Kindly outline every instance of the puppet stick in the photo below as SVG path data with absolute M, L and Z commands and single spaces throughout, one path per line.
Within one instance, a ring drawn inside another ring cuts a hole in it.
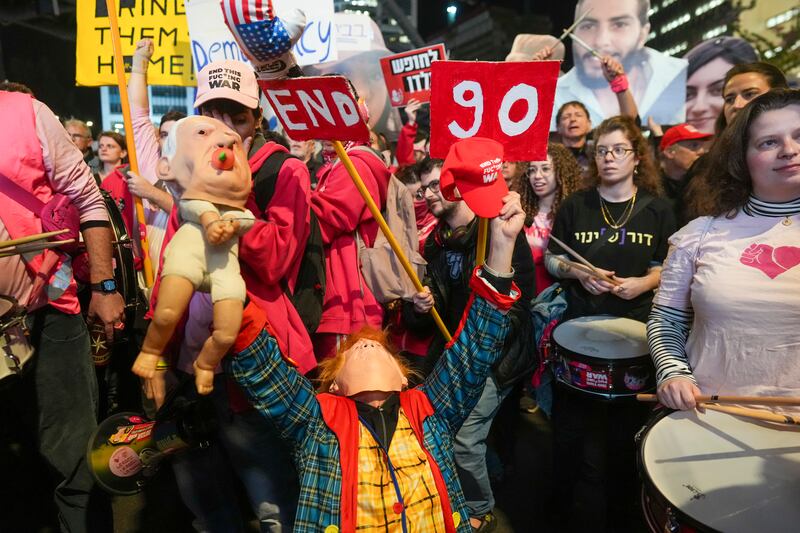
M 479 217 L 478 228 L 478 236 L 476 254 L 476 266 L 482 266 L 485 261 L 486 248 L 488 231 L 488 219 L 483 217 Z
M 67 232 L 70 230 L 65 228 L 65 229 L 49 232 L 31 235 L 17 239 L 5 241 L 0 241 L 0 252 L 4 248 L 12 247 L 50 238 L 50 237 L 62 234 Z
M 591 12 L 593 8 L 590 8 L 581 15 L 569 28 L 565 29 L 561 35 L 558 39 L 559 42 L 563 41 L 564 38 L 571 33 L 584 18 Z
M 616 286 L 620 285 L 621 283 L 612 279 L 598 271 L 596 267 L 570 247 L 551 233 L 550 238 L 563 248 L 566 251 L 574 257 L 581 263 L 590 269 L 595 276 L 603 280 Z
M 114 56 L 114 68 L 116 72 L 122 112 L 125 131 L 133 137 L 133 130 L 127 90 L 127 86 L 122 55 L 116 4 L 115 0 L 106 0 L 106 4 L 109 18 Z M 140 227 L 139 236 L 143 260 L 143 268 L 145 283 L 148 288 L 153 285 L 153 271 L 145 229 L 146 225 L 142 199 L 136 195 L 132 195 L 134 200 L 136 215 Z M 139 173 L 137 156 L 134 142 L 129 142 L 127 148 L 131 171 Z
M 345 167 L 366 204 L 397 257 L 414 285 L 415 289 L 419 292 L 423 292 L 423 287 L 420 281 L 387 224 L 385 220 L 359 175 L 352 161 L 346 152 L 340 141 L 334 140 L 332 143 L 339 158 Z M 452 339 L 450 334 L 434 306 L 429 310 L 435 322 L 445 339 L 449 342 Z
M 698 395 L 694 397 L 697 402 L 725 404 L 741 404 L 764 405 L 773 405 L 800 406 L 800 398 L 796 397 L 764 396 L 729 396 L 707 395 Z M 643 402 L 658 402 L 657 394 L 637 394 L 637 400 Z
M 787 415 L 778 414 L 766 411 L 732 406 L 725 406 L 713 404 L 703 404 L 703 408 L 725 413 L 764 421 L 781 423 L 791 425 L 800 425 L 800 419 Z
M 587 50 L 594 56 L 599 59 L 602 59 L 602 55 L 600 54 L 594 49 L 573 33 L 570 33 L 571 38 L 576 41 L 576 42 Z

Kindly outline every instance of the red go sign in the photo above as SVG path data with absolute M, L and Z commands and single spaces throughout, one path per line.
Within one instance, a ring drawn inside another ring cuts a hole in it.
M 289 137 L 294 140 L 333 140 L 369 142 L 369 133 L 366 123 L 360 114 L 358 105 L 344 77 L 307 77 L 271 80 L 259 80 L 259 84 Z
M 509 161 L 536 161 L 546 159 L 546 150 L 559 66 L 559 61 L 515 62 L 497 62 L 437 61 L 432 66 L 431 123 L 431 157 L 445 158 L 451 145 L 461 139 L 476 136 L 494 139 L 504 145 L 505 159 Z

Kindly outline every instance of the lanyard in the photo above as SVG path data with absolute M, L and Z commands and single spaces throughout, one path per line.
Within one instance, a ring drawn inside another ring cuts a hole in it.
M 359 414 L 359 420 L 361 423 L 370 433 L 380 449 L 384 452 L 388 467 L 390 476 L 392 480 L 398 502 L 402 506 L 401 517 L 401 522 L 403 533 L 407 533 L 406 512 L 406 508 L 396 475 L 395 470 L 388 453 L 388 442 L 387 444 L 387 448 L 384 448 L 370 424 L 363 418 Z

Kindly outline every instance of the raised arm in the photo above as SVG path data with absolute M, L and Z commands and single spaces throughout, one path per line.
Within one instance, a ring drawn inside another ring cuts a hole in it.
M 264 416 L 274 424 L 284 438 L 297 445 L 303 441 L 311 425 L 322 420 L 321 413 L 315 392 L 309 380 L 304 377 L 284 359 L 274 336 L 265 328 L 250 345 L 223 360 L 226 372 L 230 373 L 242 388 L 253 406 Z
M 638 108 L 628 84 L 628 80 L 623 67 L 619 61 L 611 56 L 603 56 L 602 61 L 603 73 L 610 85 L 612 90 L 616 95 L 618 100 L 620 111 L 620 115 L 636 119 L 638 115 Z
M 458 430 L 480 397 L 485 380 L 495 362 L 501 357 L 504 344 L 510 329 L 511 319 L 506 314 L 520 296 L 520 291 L 513 283 L 512 259 L 516 238 L 524 222 L 524 213 L 517 193 L 509 193 L 504 200 L 505 204 L 499 216 L 491 221 L 491 244 L 485 266 L 477 269 L 470 282 L 470 287 L 472 294 L 465 310 L 465 317 L 435 367 L 422 386 L 436 412 L 450 427 L 454 433 Z

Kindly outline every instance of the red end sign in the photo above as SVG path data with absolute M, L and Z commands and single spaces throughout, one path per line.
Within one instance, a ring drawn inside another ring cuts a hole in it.
M 505 159 L 509 161 L 536 161 L 546 159 L 546 150 L 559 66 L 559 61 L 515 62 L 486 62 L 440 61 L 432 65 L 431 121 L 431 157 L 445 158 L 451 145 L 461 139 L 476 136 L 494 139 L 504 145 Z
M 369 131 L 359 112 L 359 108 L 344 77 L 325 77 L 308 77 L 273 80 L 259 80 L 259 84 L 262 89 L 289 137 L 298 141 L 319 139 L 324 140 L 356 141 L 369 142 Z
M 386 57 L 380 59 L 381 66 L 391 103 L 393 107 L 400 107 L 406 105 L 408 101 L 413 98 L 427 103 L 430 98 L 430 91 L 431 67 L 433 62 L 446 59 L 445 47 L 442 43 L 433 46 L 417 49 Z

